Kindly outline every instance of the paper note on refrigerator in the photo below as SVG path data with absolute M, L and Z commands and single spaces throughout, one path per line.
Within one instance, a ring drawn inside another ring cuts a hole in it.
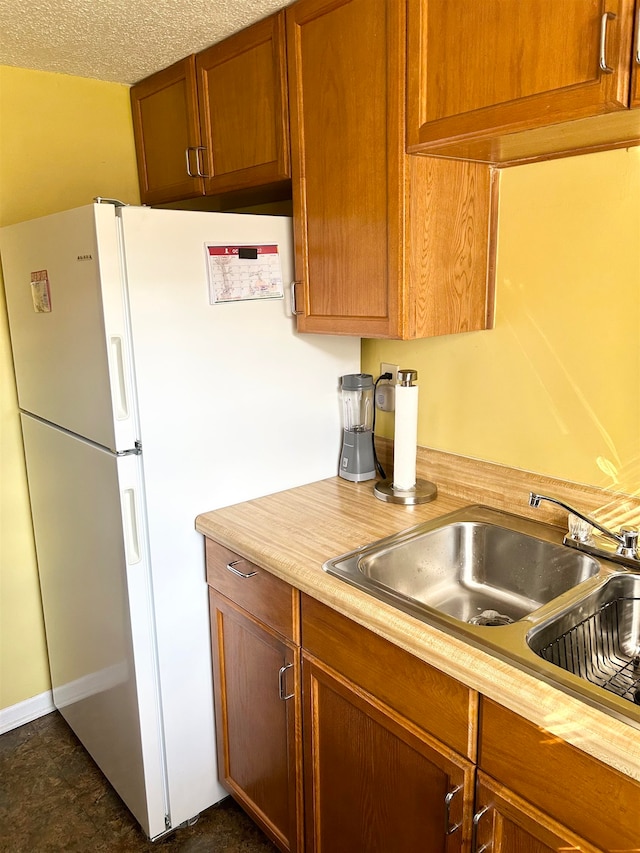
M 31 292 L 34 311 L 37 313 L 49 313 L 51 310 L 51 302 L 49 278 L 47 270 L 31 271 L 30 284 L 31 282 Z
M 207 262 L 209 282 L 209 300 L 211 304 L 243 300 L 283 298 L 284 292 L 278 245 L 253 245 L 237 246 L 206 244 Z

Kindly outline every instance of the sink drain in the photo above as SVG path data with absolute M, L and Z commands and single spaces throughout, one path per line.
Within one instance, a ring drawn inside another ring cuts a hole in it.
M 470 624 L 485 626 L 501 626 L 511 624 L 515 621 L 512 618 L 497 611 L 489 609 L 484 611 L 478 615 L 468 620 Z

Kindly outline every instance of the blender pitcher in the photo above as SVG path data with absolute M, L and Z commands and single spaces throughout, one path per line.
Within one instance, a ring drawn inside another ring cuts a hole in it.
M 342 377 L 343 429 L 343 441 L 339 471 L 339 476 L 350 481 L 357 482 L 376 478 L 373 442 L 373 429 L 374 386 L 372 374 L 349 374 Z

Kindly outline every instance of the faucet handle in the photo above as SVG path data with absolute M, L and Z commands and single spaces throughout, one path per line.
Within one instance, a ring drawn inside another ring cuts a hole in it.
M 568 535 L 574 540 L 585 543 L 591 541 L 592 537 L 592 526 L 585 520 L 583 518 L 572 513 L 568 513 L 568 517 L 567 521 L 568 525 Z
M 636 557 L 638 556 L 638 544 L 639 532 L 637 528 L 624 526 L 620 528 L 619 533 L 622 541 L 621 541 L 617 552 L 622 555 Z

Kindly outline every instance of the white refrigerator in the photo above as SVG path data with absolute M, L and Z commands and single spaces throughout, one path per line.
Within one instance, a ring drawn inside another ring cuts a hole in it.
M 207 594 L 202 537 L 193 528 L 198 513 L 335 475 L 341 440 L 339 377 L 360 370 L 360 340 L 355 338 L 298 335 L 287 304 L 292 271 L 291 220 L 284 217 L 160 210 L 98 203 L 0 229 L 0 247 L 24 440 L 54 702 L 149 837 L 157 838 L 226 796 L 217 779 Z

